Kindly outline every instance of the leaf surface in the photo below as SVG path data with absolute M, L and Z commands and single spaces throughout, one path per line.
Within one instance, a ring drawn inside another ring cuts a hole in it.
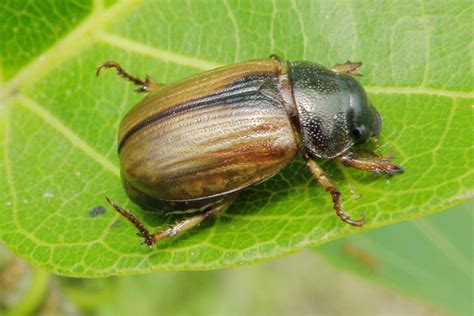
M 164 270 L 211 269 L 230 267 L 280 256 L 348 235 L 443 210 L 472 196 L 472 127 L 473 73 L 471 67 L 472 46 L 470 30 L 472 12 L 466 2 L 399 2 L 313 2 L 225 1 L 221 3 L 197 1 L 110 2 L 25 2 L 21 8 L 12 1 L 0 3 L 0 33 L 6 40 L 0 49 L 0 238 L 20 256 L 52 272 L 74 276 L 90 277 Z M 162 242 L 153 251 L 141 246 L 133 228 L 106 205 L 105 196 L 109 196 L 141 218 L 149 228 L 162 229 L 177 218 L 142 211 L 128 200 L 120 184 L 116 138 L 117 128 L 122 116 L 143 96 L 133 93 L 133 88 L 110 72 L 96 79 L 95 68 L 106 60 L 117 60 L 132 74 L 149 75 L 159 82 L 172 82 L 204 70 L 240 61 L 267 56 L 273 52 L 289 60 L 311 60 L 329 66 L 349 60 L 364 60 L 362 82 L 384 119 L 381 152 L 394 152 L 395 158 L 406 170 L 405 174 L 389 179 L 342 168 L 331 162 L 322 165 L 343 194 L 345 210 L 354 217 L 364 211 L 369 221 L 361 230 L 342 223 L 335 215 L 328 196 L 314 181 L 301 160 L 297 160 L 275 177 L 242 193 L 238 201 L 218 218 L 204 223 L 197 229 L 182 236 Z M 99 216 L 90 215 L 100 205 L 108 210 Z

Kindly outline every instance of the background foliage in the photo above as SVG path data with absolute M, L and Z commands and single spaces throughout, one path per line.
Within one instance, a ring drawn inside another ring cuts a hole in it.
M 230 267 L 280 256 L 348 235 L 443 210 L 472 196 L 472 40 L 472 6 L 463 1 L 445 2 L 321 1 L 226 1 L 207 5 L 201 1 L 166 1 L 140 2 L 123 0 L 87 2 L 6 1 L 0 4 L 1 65 L 0 92 L 0 238 L 18 255 L 49 271 L 66 275 L 91 277 L 165 270 L 212 269 Z M 290 60 L 301 59 L 312 60 L 329 66 L 348 59 L 364 61 L 362 82 L 384 118 L 384 129 L 381 141 L 383 152 L 395 151 L 395 160 L 406 168 L 406 174 L 392 178 L 383 178 L 341 168 L 332 162 L 323 164 L 344 195 L 344 207 L 352 214 L 366 213 L 369 222 L 360 230 L 340 222 L 333 213 L 329 198 L 310 176 L 301 161 L 296 161 L 277 176 L 243 193 L 238 201 L 220 217 L 181 237 L 163 242 L 151 251 L 139 245 L 134 229 L 108 208 L 106 213 L 92 218 L 89 210 L 104 204 L 104 196 L 110 196 L 140 216 L 149 227 L 163 227 L 177 218 L 142 211 L 128 201 L 120 185 L 116 149 L 116 132 L 119 121 L 126 111 L 143 96 L 133 94 L 132 87 L 111 74 L 95 79 L 95 67 L 109 59 L 118 61 L 132 73 L 152 76 L 158 81 L 171 82 L 206 69 L 249 59 L 264 57 L 274 52 Z
M 338 240 L 314 249 L 316 253 L 322 254 L 332 263 L 341 268 L 356 272 L 366 278 L 412 297 L 416 297 L 433 306 L 440 306 L 443 310 L 460 315 L 470 315 L 474 310 L 474 304 L 472 300 L 473 286 L 473 213 L 474 205 L 473 200 L 446 212 L 399 224 Z

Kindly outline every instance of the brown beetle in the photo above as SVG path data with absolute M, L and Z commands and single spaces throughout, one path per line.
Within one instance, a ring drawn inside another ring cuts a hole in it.
M 344 221 L 355 226 L 362 226 L 366 219 L 354 220 L 344 213 L 340 204 L 340 194 L 312 158 L 336 159 L 346 165 L 360 170 L 391 175 L 403 172 L 401 167 L 370 152 L 360 157 L 348 151 L 353 146 L 379 135 L 381 128 L 381 116 L 368 100 L 364 90 L 354 77 L 361 64 L 348 62 L 329 69 L 317 64 L 305 61 L 285 62 L 273 55 L 269 59 L 255 60 L 216 69 L 167 85 L 160 84 L 147 77 L 144 81 L 130 75 L 115 62 L 110 61 L 97 68 L 97 76 L 103 68 L 115 68 L 120 76 L 140 86 L 137 91 L 149 94 L 128 112 L 121 122 L 118 137 L 122 182 L 130 199 L 144 208 L 165 210 L 201 210 L 200 214 L 192 216 L 163 231 L 151 234 L 136 217 L 108 199 L 113 207 L 135 225 L 149 248 L 158 241 L 190 229 L 228 206 L 241 190 L 276 174 L 299 153 L 303 154 L 313 175 L 331 196 L 337 215 Z

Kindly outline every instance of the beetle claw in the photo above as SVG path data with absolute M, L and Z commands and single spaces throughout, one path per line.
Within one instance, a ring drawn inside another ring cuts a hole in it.
M 331 186 L 326 189 L 331 195 L 332 196 L 333 206 L 335 210 L 337 215 L 341 218 L 341 220 L 353 226 L 360 227 L 364 225 L 366 221 L 366 218 L 364 213 L 362 213 L 362 215 L 361 219 L 355 220 L 351 219 L 348 215 L 346 215 L 340 203 L 341 197 L 341 193 L 333 186 Z
M 343 213 L 346 216 L 342 217 L 340 216 L 343 221 L 353 226 L 359 227 L 364 225 L 366 221 L 366 217 L 364 213 L 361 214 L 361 218 L 357 220 L 354 220 L 352 219 L 348 216 Z
M 389 176 L 392 176 L 396 174 L 400 174 L 405 172 L 404 168 L 396 164 L 391 163 L 390 165 L 390 169 L 387 169 L 380 173 L 384 173 Z

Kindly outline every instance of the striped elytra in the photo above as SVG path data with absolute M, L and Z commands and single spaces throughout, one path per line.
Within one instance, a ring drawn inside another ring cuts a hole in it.
M 186 201 L 220 196 L 234 192 L 274 175 L 289 163 L 297 152 L 297 136 L 293 128 L 279 92 L 280 81 L 278 60 L 268 59 L 230 66 L 198 75 L 176 83 L 165 86 L 149 94 L 130 111 L 121 122 L 119 133 L 119 151 L 122 173 L 127 185 L 153 199 L 171 201 Z
M 128 74 L 117 62 L 109 61 L 98 68 L 97 75 L 103 68 L 116 68 L 117 74 L 141 87 L 136 91 L 149 93 L 127 113 L 121 122 L 118 135 L 118 147 L 123 187 L 132 201 L 145 208 L 167 211 L 182 211 L 197 209 L 202 212 L 187 218 L 162 231 L 151 234 L 136 217 L 108 198 L 112 206 L 135 226 L 149 247 L 161 240 L 193 228 L 207 218 L 220 212 L 233 202 L 239 191 L 274 175 L 287 165 L 298 153 L 302 154 L 311 173 L 331 196 L 334 210 L 343 221 L 354 226 L 363 226 L 366 217 L 354 220 L 344 213 L 340 201 L 341 195 L 314 159 L 335 159 L 346 166 L 369 172 L 392 175 L 403 172 L 403 168 L 385 158 L 367 150 L 360 156 L 350 151 L 352 146 L 363 143 L 378 136 L 382 126 L 381 116 L 368 99 L 363 88 L 354 77 L 362 63 L 347 62 L 329 68 L 307 61 L 283 61 L 275 56 L 268 59 L 250 61 L 205 72 L 172 84 L 162 85 L 149 78 L 141 80 Z

